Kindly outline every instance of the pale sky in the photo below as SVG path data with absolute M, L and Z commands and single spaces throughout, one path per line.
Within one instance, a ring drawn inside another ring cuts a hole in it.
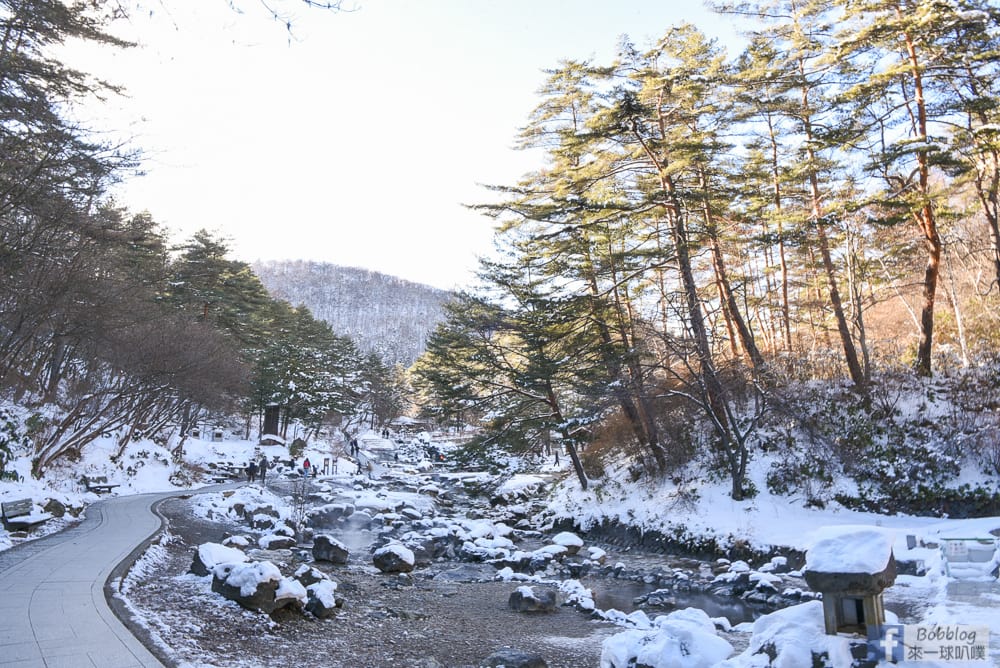
M 131 179 L 117 192 L 119 201 L 135 211 L 148 210 L 177 243 L 202 227 L 226 236 L 237 260 L 300 259 L 362 267 L 450 290 L 470 283 L 477 257 L 491 251 L 492 220 L 461 206 L 487 201 L 490 195 L 480 184 L 511 184 L 537 165 L 538 156 L 513 150 L 514 137 L 538 101 L 535 93 L 544 79 L 543 71 L 568 58 L 609 63 L 622 33 L 643 47 L 680 21 L 689 21 L 726 42 L 736 41 L 730 22 L 703 9 L 699 0 L 355 0 L 356 11 L 337 13 L 306 9 L 299 0 L 274 0 L 295 12 L 292 40 L 282 25 L 270 20 L 258 0 L 241 0 L 245 13 L 234 13 L 226 0 L 157 0 L 157 9 L 116 30 L 144 45 L 123 52 L 98 54 L 74 49 L 72 63 L 126 87 L 128 98 L 108 101 L 93 122 L 121 132 L 145 152 L 144 175 Z

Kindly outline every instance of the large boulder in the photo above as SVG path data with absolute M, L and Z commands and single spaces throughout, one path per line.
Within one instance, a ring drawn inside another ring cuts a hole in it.
M 225 563 L 216 565 L 212 570 L 213 579 L 212 590 L 248 609 L 261 611 L 269 614 L 294 602 L 292 598 L 278 598 L 277 593 L 283 579 L 279 570 L 273 563 L 265 562 Z
M 307 598 L 305 610 L 317 618 L 323 619 L 332 616 L 343 604 L 343 599 L 336 595 L 337 583 L 330 580 L 322 580 L 306 586 Z
M 302 585 L 308 589 L 309 586 L 318 582 L 329 579 L 325 574 L 317 569 L 304 564 L 295 571 L 294 576 Z
M 44 505 L 43 510 L 53 516 L 53 517 L 60 518 L 64 517 L 67 511 L 66 507 L 63 503 L 56 499 L 48 499 Z
M 328 535 L 321 534 L 314 537 L 312 553 L 313 557 L 316 561 L 325 561 L 341 565 L 348 563 L 349 555 L 349 550 L 344 544 Z
M 282 535 L 274 534 L 265 534 L 258 539 L 258 543 L 261 549 L 266 550 L 276 550 L 289 549 L 295 546 L 297 542 L 294 538 Z
M 251 516 L 249 520 L 250 526 L 252 529 L 261 530 L 273 530 L 277 525 L 277 519 L 269 514 L 258 513 Z
M 245 562 L 249 559 L 241 550 L 216 543 L 204 543 L 196 549 L 189 572 L 198 576 L 208 576 L 218 564 L 229 563 L 240 563 Z
M 378 549 L 373 553 L 373 563 L 379 570 L 385 573 L 407 573 L 413 571 L 415 564 L 415 555 L 409 548 L 397 543 L 392 543 Z
M 562 532 L 553 537 L 552 542 L 553 544 L 565 547 L 567 555 L 576 555 L 583 546 L 583 540 L 578 536 L 571 532 Z
M 296 579 L 282 577 L 275 593 L 275 609 L 290 607 L 300 610 L 306 606 L 308 602 L 308 598 L 307 589 Z
M 355 510 L 354 506 L 350 504 L 338 503 L 332 503 L 321 506 L 310 512 L 306 520 L 307 526 L 321 529 L 332 528 L 345 519 L 353 514 Z
M 531 586 L 521 586 L 510 595 L 508 602 L 509 607 L 513 610 L 519 612 L 551 612 L 555 610 L 557 602 L 556 591 L 553 589 L 545 589 L 537 594 Z

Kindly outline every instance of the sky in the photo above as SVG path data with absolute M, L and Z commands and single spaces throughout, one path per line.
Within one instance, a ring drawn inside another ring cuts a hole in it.
M 445 289 L 470 284 L 478 258 L 492 250 L 492 220 L 464 206 L 490 201 L 485 184 L 511 184 L 539 165 L 540 155 L 513 149 L 517 133 L 536 103 L 544 71 L 566 58 L 610 62 L 622 33 L 646 46 L 674 24 L 688 20 L 728 45 L 737 41 L 731 21 L 711 14 L 696 0 L 420 0 L 344 0 L 344 13 L 309 9 L 297 0 L 268 2 L 291 17 L 291 33 L 255 0 L 200 0 L 145 0 L 144 8 L 112 31 L 141 44 L 125 51 L 71 47 L 70 63 L 124 87 L 127 95 L 88 107 L 85 120 L 143 151 L 142 175 L 127 180 L 116 191 L 116 199 L 133 211 L 149 211 L 176 243 L 205 228 L 227 239 L 234 258 L 245 261 L 299 259 L 362 267 Z

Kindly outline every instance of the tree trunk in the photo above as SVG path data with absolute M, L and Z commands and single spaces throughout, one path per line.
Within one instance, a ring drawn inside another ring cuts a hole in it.
M 699 183 L 704 196 L 703 214 L 711 245 L 713 266 L 717 277 L 719 288 L 723 298 L 723 307 L 725 312 L 735 328 L 742 348 L 746 353 L 752 368 L 762 370 L 765 365 L 764 360 L 757 346 L 751 331 L 742 315 L 730 282 L 720 241 L 715 218 L 708 202 L 709 192 L 709 185 L 705 173 L 699 170 Z
M 925 203 L 915 216 L 923 234 L 928 257 L 923 279 L 920 339 L 916 364 L 916 371 L 921 375 L 929 377 L 932 373 L 932 354 L 935 298 L 940 268 L 942 244 L 936 225 L 935 213 L 929 201 L 929 163 L 927 150 L 918 150 L 916 154 L 918 175 L 919 193 Z M 927 128 L 927 109 L 924 97 L 922 73 L 913 38 L 909 32 L 904 32 L 903 36 L 906 46 L 907 54 L 913 86 L 913 103 L 916 109 L 916 132 L 919 139 L 926 142 L 928 137 Z M 903 20 L 902 8 L 896 6 L 897 19 Z

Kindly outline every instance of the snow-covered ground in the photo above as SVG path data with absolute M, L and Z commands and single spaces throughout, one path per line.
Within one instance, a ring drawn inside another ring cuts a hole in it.
M 923 561 L 926 575 L 899 575 L 885 598 L 906 601 L 916 616 L 907 622 L 989 626 L 991 633 L 989 662 L 969 665 L 1000 665 L 1000 584 L 988 573 L 999 559 L 969 569 L 949 568 L 941 556 L 952 538 L 990 538 L 1000 533 L 1000 518 L 956 519 L 880 515 L 850 511 L 830 502 L 825 509 L 805 508 L 799 502 L 763 491 L 749 501 L 731 501 L 726 482 L 700 482 L 694 494 L 690 483 L 681 490 L 669 484 L 657 487 L 611 479 L 597 481 L 588 492 L 581 491 L 572 474 L 553 486 L 552 479 L 562 473 L 549 464 L 543 474 L 513 476 L 501 489 L 510 494 L 526 488 L 548 488 L 550 515 L 572 518 L 584 528 L 611 518 L 649 530 L 713 537 L 721 545 L 737 543 L 763 550 L 778 547 L 807 551 L 833 527 L 866 527 L 880 532 L 898 560 Z M 605 644 L 605 666 L 624 666 L 633 657 L 651 666 L 718 666 L 733 668 L 767 665 L 758 650 L 769 642 L 777 656 L 772 665 L 799 666 L 805 651 L 826 652 L 834 666 L 847 651 L 845 639 L 825 636 L 820 602 L 810 601 L 761 618 L 739 630 L 753 634 L 747 650 L 737 655 L 714 622 L 698 611 L 684 610 L 651 619 L 641 612 L 616 617 L 625 630 Z M 43 480 L 31 479 L 28 455 L 17 458 L 8 468 L 19 472 L 24 481 L 0 481 L 0 501 L 30 498 L 39 504 L 53 498 L 68 509 L 81 509 L 100 497 L 80 484 L 80 475 L 104 475 L 117 486 L 112 494 L 129 494 L 176 489 L 206 482 L 213 465 L 242 466 L 262 454 L 287 460 L 285 446 L 262 446 L 228 434 L 224 440 L 190 439 L 184 445 L 184 467 L 172 460 L 169 451 L 147 440 L 131 444 L 116 458 L 113 438 L 101 439 L 86 448 L 78 462 L 65 462 L 49 471 Z M 325 459 L 336 465 L 331 478 L 356 476 L 359 472 L 356 462 L 340 456 L 341 448 L 315 441 L 297 461 L 299 467 L 304 457 L 321 468 Z M 421 495 L 403 492 L 359 493 L 355 505 L 377 512 L 404 504 L 418 504 Z M 393 444 L 373 432 L 360 437 L 365 457 L 390 467 Z M 68 516 L 34 529 L 28 539 L 55 530 L 72 521 Z M 0 550 L 25 539 L 0 530 Z M 404 467 L 419 484 L 425 463 Z M 763 475 L 764 463 L 758 462 L 750 477 Z M 756 572 L 765 573 L 767 564 L 755 564 Z M 191 473 L 192 467 L 205 473 L 199 478 Z M 291 507 L 281 507 L 279 513 L 293 513 Z

